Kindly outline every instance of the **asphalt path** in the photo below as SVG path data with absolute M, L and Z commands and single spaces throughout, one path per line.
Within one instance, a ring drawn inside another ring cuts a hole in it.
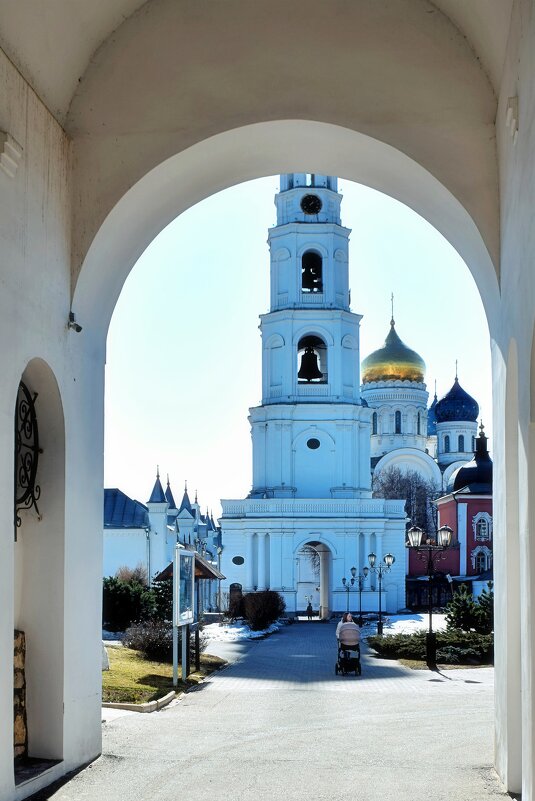
M 109 720 L 103 725 L 103 755 L 61 787 L 37 798 L 58 801 L 219 801 L 271 801 L 276 798 L 291 801 L 384 801 L 390 799 L 397 801 L 483 801 L 507 798 L 493 770 L 493 670 L 489 668 L 437 672 L 408 670 L 396 662 L 377 659 L 364 649 L 361 677 L 335 675 L 336 646 L 334 625 L 314 622 L 288 626 L 267 639 L 228 649 L 235 661 L 168 708 L 150 715 L 132 714 Z

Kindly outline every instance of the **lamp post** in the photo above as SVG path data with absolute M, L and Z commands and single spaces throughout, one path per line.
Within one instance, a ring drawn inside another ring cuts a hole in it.
M 359 600 L 359 611 L 358 624 L 361 628 L 363 624 L 362 611 L 362 594 L 364 581 L 366 580 L 370 569 L 366 566 L 362 569 L 362 573 L 355 577 L 358 582 Z
M 445 525 L 438 529 L 436 540 L 426 536 L 423 544 L 424 533 L 422 529 L 416 526 L 412 526 L 407 533 L 408 540 L 407 547 L 413 550 L 421 561 L 425 562 L 428 579 L 428 603 L 429 627 L 426 637 L 426 658 L 427 666 L 436 666 L 436 635 L 433 631 L 432 624 L 432 582 L 435 575 L 436 562 L 446 558 L 445 551 L 451 546 L 453 531 L 449 526 Z
M 223 546 L 219 545 L 216 550 L 217 556 L 217 561 L 218 571 L 220 574 L 221 560 L 221 555 L 223 551 Z M 218 612 L 221 613 L 221 577 L 218 580 L 218 599 L 217 604 L 218 608 Z
M 347 598 L 346 607 L 346 612 L 349 612 L 349 595 L 351 587 L 353 586 L 355 582 L 356 568 L 352 566 L 351 570 L 352 578 L 349 580 L 345 577 L 342 578 L 342 583 L 346 591 L 346 600 Z
M 388 552 L 383 558 L 383 560 L 376 564 L 377 558 L 376 554 L 372 552 L 368 556 L 370 570 L 378 576 L 379 590 L 379 616 L 377 628 L 378 637 L 383 635 L 382 610 L 382 581 L 383 575 L 389 572 L 395 561 L 394 555 Z

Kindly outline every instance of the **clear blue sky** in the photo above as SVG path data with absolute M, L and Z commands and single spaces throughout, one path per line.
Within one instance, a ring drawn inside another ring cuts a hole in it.
M 244 183 L 213 196 L 182 214 L 161 232 L 138 261 L 123 288 L 109 329 L 106 375 L 105 487 L 117 487 L 143 503 L 148 499 L 159 463 L 163 481 L 169 472 L 176 501 L 180 500 L 186 478 L 191 497 L 198 488 L 200 505 L 220 514 L 219 498 L 244 498 L 251 486 L 251 455 L 248 408 L 259 403 L 261 390 L 261 353 L 258 315 L 269 310 L 269 259 L 266 230 L 275 223 L 274 195 L 280 182 L 277 176 Z M 477 289 L 466 265 L 442 235 L 409 208 L 379 192 L 342 180 L 342 224 L 352 229 L 350 244 L 351 309 L 361 314 L 361 358 L 382 345 L 389 329 L 391 291 L 395 297 L 396 330 L 405 343 L 420 353 L 427 365 L 426 381 L 432 397 L 435 378 L 439 398 L 449 390 L 454 379 L 457 358 L 460 384 L 478 400 L 487 434 L 491 435 L 491 384 L 488 328 Z

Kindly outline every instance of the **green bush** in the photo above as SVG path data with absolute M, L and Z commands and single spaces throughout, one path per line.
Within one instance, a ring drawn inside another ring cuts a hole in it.
M 493 664 L 493 635 L 457 630 L 448 630 L 443 632 L 436 632 L 437 652 L 437 662 L 445 664 Z M 367 637 L 367 642 L 381 657 L 396 659 L 426 660 L 426 632 L 418 632 L 413 634 L 403 634 Z
M 172 621 L 173 591 L 173 578 L 170 577 L 153 583 L 152 592 L 154 600 L 154 608 L 153 617 L 162 621 L 167 620 Z
M 108 577 L 103 580 L 103 627 L 110 631 L 124 631 L 134 621 L 148 618 L 153 614 L 154 602 L 152 591 L 141 584 L 137 581 L 127 582 L 115 577 Z
M 253 631 L 260 631 L 265 629 L 279 618 L 284 612 L 286 607 L 285 602 L 281 595 L 276 592 L 268 590 L 254 593 L 248 593 L 243 596 L 243 615 Z
M 483 634 L 490 634 L 493 630 L 493 616 L 494 598 L 490 582 L 489 589 L 483 591 L 476 601 L 465 584 L 461 585 L 455 592 L 452 601 L 445 607 L 447 627 L 453 630 L 473 631 Z

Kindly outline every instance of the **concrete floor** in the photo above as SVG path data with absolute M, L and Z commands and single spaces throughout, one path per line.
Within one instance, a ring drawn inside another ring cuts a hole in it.
M 285 628 L 267 640 L 235 646 L 230 656 L 239 659 L 168 709 L 148 715 L 130 714 L 104 723 L 103 756 L 60 788 L 36 798 L 58 801 L 199 801 L 203 800 L 266 801 L 274 799 L 332 801 L 420 801 L 484 801 L 506 797 L 493 770 L 493 670 L 489 668 L 435 672 L 410 670 L 364 653 L 362 677 L 337 677 L 334 671 L 336 653 L 334 624 L 303 623 Z

